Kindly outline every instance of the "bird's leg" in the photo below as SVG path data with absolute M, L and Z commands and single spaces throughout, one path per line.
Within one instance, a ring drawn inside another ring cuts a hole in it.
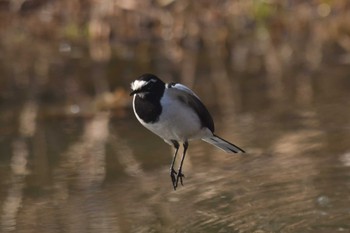
M 175 151 L 172 161 L 170 169 L 170 175 L 174 189 L 175 191 L 177 186 L 176 183 L 176 177 L 177 173 L 174 169 L 174 166 L 175 162 L 179 147 L 179 143 L 177 141 L 173 140 L 170 142 L 172 142 L 174 147 L 175 147 Z
M 178 185 L 179 179 L 182 186 L 183 184 L 183 178 L 185 177 L 183 173 L 182 172 L 182 168 L 186 153 L 188 147 L 188 143 L 187 141 L 183 143 L 184 150 L 183 153 L 180 164 L 177 174 L 176 181 L 176 186 L 175 184 L 176 188 Z

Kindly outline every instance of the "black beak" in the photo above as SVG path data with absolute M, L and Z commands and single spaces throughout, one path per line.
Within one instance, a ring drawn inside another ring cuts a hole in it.
M 130 97 L 131 96 L 140 92 L 140 90 L 134 90 L 130 93 Z

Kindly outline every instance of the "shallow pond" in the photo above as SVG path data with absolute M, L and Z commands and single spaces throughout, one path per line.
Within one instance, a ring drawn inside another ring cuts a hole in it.
M 143 128 L 134 117 L 130 105 L 121 116 L 106 112 L 82 116 L 34 116 L 37 106 L 29 104 L 24 111 L 25 119 L 13 115 L 9 109 L 2 109 L 0 145 L 0 220 L 1 232 L 138 232 L 260 232 L 350 232 L 350 92 L 349 71 L 345 71 L 334 78 L 320 77 L 310 79 L 311 90 L 294 86 L 292 93 L 288 90 L 280 96 L 268 97 L 266 90 L 257 84 L 251 85 L 248 78 L 241 86 L 241 94 L 230 96 L 231 89 L 207 96 L 204 88 L 199 88 L 199 94 L 208 105 L 216 123 L 216 133 L 245 149 L 248 153 L 241 155 L 227 154 L 201 141 L 191 142 L 184 166 L 184 185 L 173 191 L 168 171 L 172 154 L 171 148 L 160 139 Z M 29 120 L 36 118 L 34 125 Z

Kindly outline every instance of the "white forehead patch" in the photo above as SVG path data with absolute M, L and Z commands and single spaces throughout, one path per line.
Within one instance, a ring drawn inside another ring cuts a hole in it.
M 135 80 L 135 81 L 131 83 L 131 88 L 132 90 L 136 90 L 141 88 L 147 84 L 147 82 L 143 80 Z
M 148 84 L 150 82 L 156 82 L 156 80 L 154 79 L 152 79 L 147 82 L 143 80 L 135 80 L 135 81 L 131 83 L 131 88 L 132 90 L 136 90 L 140 89 L 144 86 Z

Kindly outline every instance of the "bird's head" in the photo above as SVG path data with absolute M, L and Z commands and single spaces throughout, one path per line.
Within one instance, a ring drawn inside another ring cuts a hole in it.
M 165 87 L 165 83 L 156 76 L 152 74 L 143 74 L 137 79 L 131 83 L 131 87 L 132 91 L 129 96 L 131 96 L 135 94 L 140 95 L 138 96 L 143 97 L 150 94 L 151 95 L 162 95 L 164 91 Z

